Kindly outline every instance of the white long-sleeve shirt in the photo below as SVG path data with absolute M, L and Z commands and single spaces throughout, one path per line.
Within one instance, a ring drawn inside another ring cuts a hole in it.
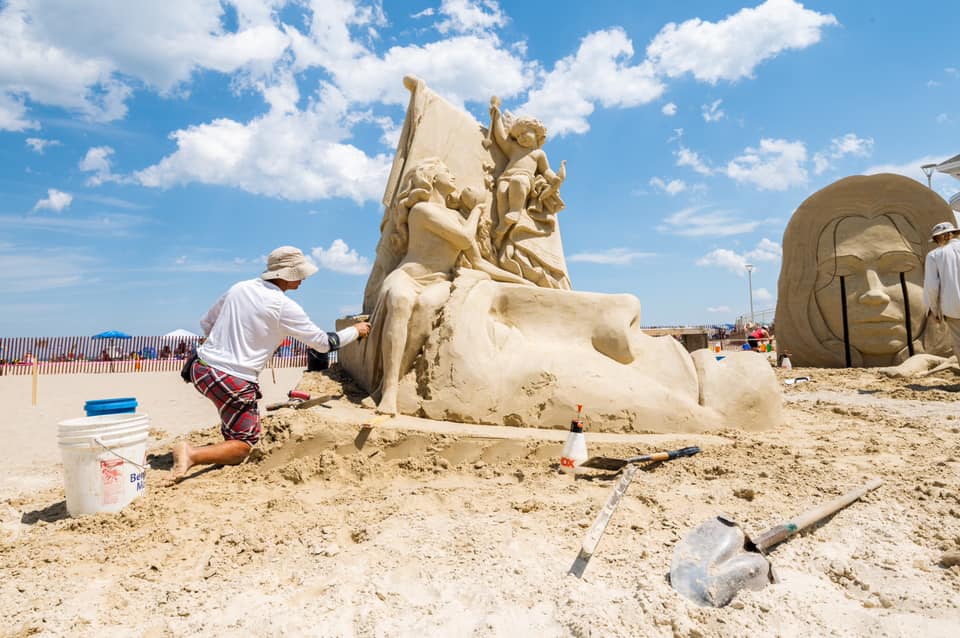
M 924 287 L 924 294 L 923 299 L 925 311 L 932 311 L 934 315 L 955 318 L 960 318 L 960 239 L 952 239 L 944 246 L 935 248 L 927 254 L 925 262 Z
M 259 278 L 240 282 L 232 286 L 210 309 L 201 321 L 201 327 L 207 338 L 198 349 L 199 358 L 209 366 L 252 382 L 257 382 L 259 374 L 285 337 L 295 337 L 319 352 L 326 352 L 354 341 L 359 335 L 356 328 L 350 327 L 333 334 L 339 339 L 339 344 L 331 344 L 331 337 L 312 322 L 300 305 L 285 295 L 283 291 L 273 283 Z

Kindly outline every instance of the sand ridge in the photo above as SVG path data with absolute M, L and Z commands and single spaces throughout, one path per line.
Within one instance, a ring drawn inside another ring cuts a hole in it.
M 331 420 L 328 409 L 281 410 L 265 419 L 266 439 L 257 459 L 242 466 L 203 471 L 175 487 L 166 486 L 167 448 L 155 449 L 146 495 L 118 514 L 66 519 L 62 488 L 48 488 L 7 498 L 1 529 L 14 529 L 16 538 L 0 547 L 0 613 L 6 620 L 1 635 L 174 636 L 194 634 L 280 636 L 536 635 L 540 636 L 953 635 L 960 618 L 960 568 L 939 566 L 941 553 L 960 548 L 960 424 L 953 418 L 951 380 L 891 380 L 867 370 L 778 370 L 780 379 L 810 375 L 811 381 L 786 387 L 786 425 L 754 434 L 733 430 L 709 433 L 727 442 L 704 444 L 702 454 L 640 471 L 613 519 L 582 581 L 566 575 L 583 535 L 607 497 L 614 475 L 602 472 L 576 479 L 556 473 L 556 441 L 481 438 L 447 433 L 375 428 L 359 450 L 354 443 L 361 424 Z M 699 609 L 677 595 L 665 580 L 675 542 L 706 518 L 725 511 L 754 533 L 879 475 L 887 484 L 817 528 L 782 545 L 770 555 L 783 582 L 759 592 L 745 592 L 726 609 Z M 620 457 L 653 450 L 634 443 L 591 444 L 591 453 Z M 306 374 L 299 387 L 315 391 L 341 382 L 328 375 Z M 194 443 L 217 441 L 213 426 L 189 435 Z M 670 447 L 698 444 L 696 435 L 678 436 Z

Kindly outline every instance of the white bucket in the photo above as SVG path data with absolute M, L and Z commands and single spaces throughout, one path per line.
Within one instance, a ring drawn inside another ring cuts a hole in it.
M 63 460 L 67 512 L 74 517 L 100 512 L 118 512 L 145 491 L 145 463 L 149 424 L 148 415 L 126 414 L 113 414 L 67 420 L 60 423 L 58 429 L 58 442 Z

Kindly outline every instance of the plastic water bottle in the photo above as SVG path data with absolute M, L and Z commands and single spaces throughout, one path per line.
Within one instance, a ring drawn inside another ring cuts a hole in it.
M 586 460 L 588 456 L 582 421 L 580 416 L 582 405 L 578 405 L 577 417 L 571 421 L 570 432 L 564 446 L 561 454 L 560 469 L 562 473 L 575 473 L 579 465 Z
M 790 360 L 789 356 L 784 356 L 782 360 L 781 367 L 787 370 L 792 370 L 792 364 Z

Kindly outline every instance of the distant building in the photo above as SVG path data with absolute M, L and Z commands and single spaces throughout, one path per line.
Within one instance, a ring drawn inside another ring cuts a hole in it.
M 952 176 L 960 180 L 960 155 L 957 155 L 936 165 L 935 170 Z M 949 204 L 954 211 L 960 212 L 960 191 L 949 198 Z

